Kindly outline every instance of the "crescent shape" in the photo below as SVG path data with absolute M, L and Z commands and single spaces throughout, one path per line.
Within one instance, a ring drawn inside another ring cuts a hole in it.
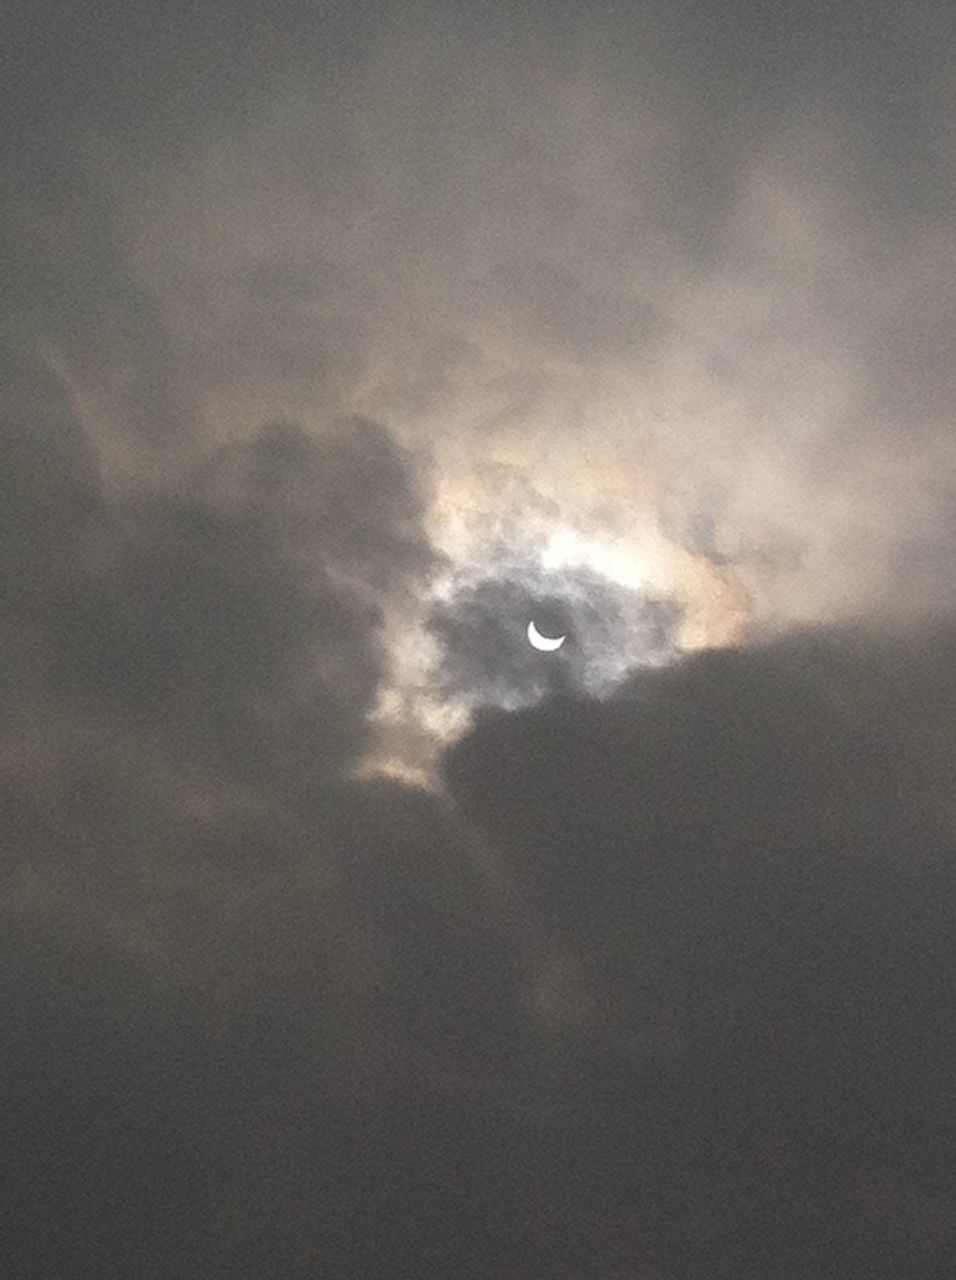
M 566 639 L 565 635 L 550 637 L 543 636 L 537 629 L 533 619 L 529 624 L 527 630 L 528 640 L 533 647 L 542 651 L 554 651 L 560 648 Z

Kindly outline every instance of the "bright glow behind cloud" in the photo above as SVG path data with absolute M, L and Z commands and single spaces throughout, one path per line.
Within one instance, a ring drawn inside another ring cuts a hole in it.
M 549 536 L 540 557 L 542 568 L 549 570 L 583 566 L 623 586 L 637 590 L 648 585 L 649 578 L 641 557 L 624 545 L 567 526 L 555 528 Z

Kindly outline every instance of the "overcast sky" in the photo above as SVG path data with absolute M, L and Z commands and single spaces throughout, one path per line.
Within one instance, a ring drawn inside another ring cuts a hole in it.
M 0 838 L 2 852 L 0 1273 L 30 1280 L 110 1276 L 165 1280 L 446 1280 L 915 1280 L 956 1275 L 956 360 L 956 21 L 948 4 L 563 3 L 56 3 L 8 0 L 0 8 L 3 301 L 0 348 Z M 525 639 L 530 619 L 564 647 L 540 654 Z

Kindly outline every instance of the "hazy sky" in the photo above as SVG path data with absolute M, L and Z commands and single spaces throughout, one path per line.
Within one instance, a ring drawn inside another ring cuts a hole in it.
M 956 435 L 956 21 L 947 3 L 495 3 L 7 3 L 0 8 L 3 311 L 0 318 L 0 825 L 3 865 L 2 1273 L 22 1277 L 566 1280 L 912 1280 L 956 1266 Z M 565 647 L 539 655 L 524 637 L 531 617 Z

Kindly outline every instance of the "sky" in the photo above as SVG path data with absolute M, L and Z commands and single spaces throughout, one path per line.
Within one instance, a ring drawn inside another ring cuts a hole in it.
M 943 1280 L 956 1274 L 956 432 L 956 276 L 956 20 L 946 3 L 726 4 L 294 0 L 72 5 L 8 0 L 0 8 L 0 262 L 0 950 L 4 1033 L 0 1061 L 0 1271 L 13 1277 L 548 1280 Z M 566 642 L 550 654 L 528 646 L 529 621 Z

